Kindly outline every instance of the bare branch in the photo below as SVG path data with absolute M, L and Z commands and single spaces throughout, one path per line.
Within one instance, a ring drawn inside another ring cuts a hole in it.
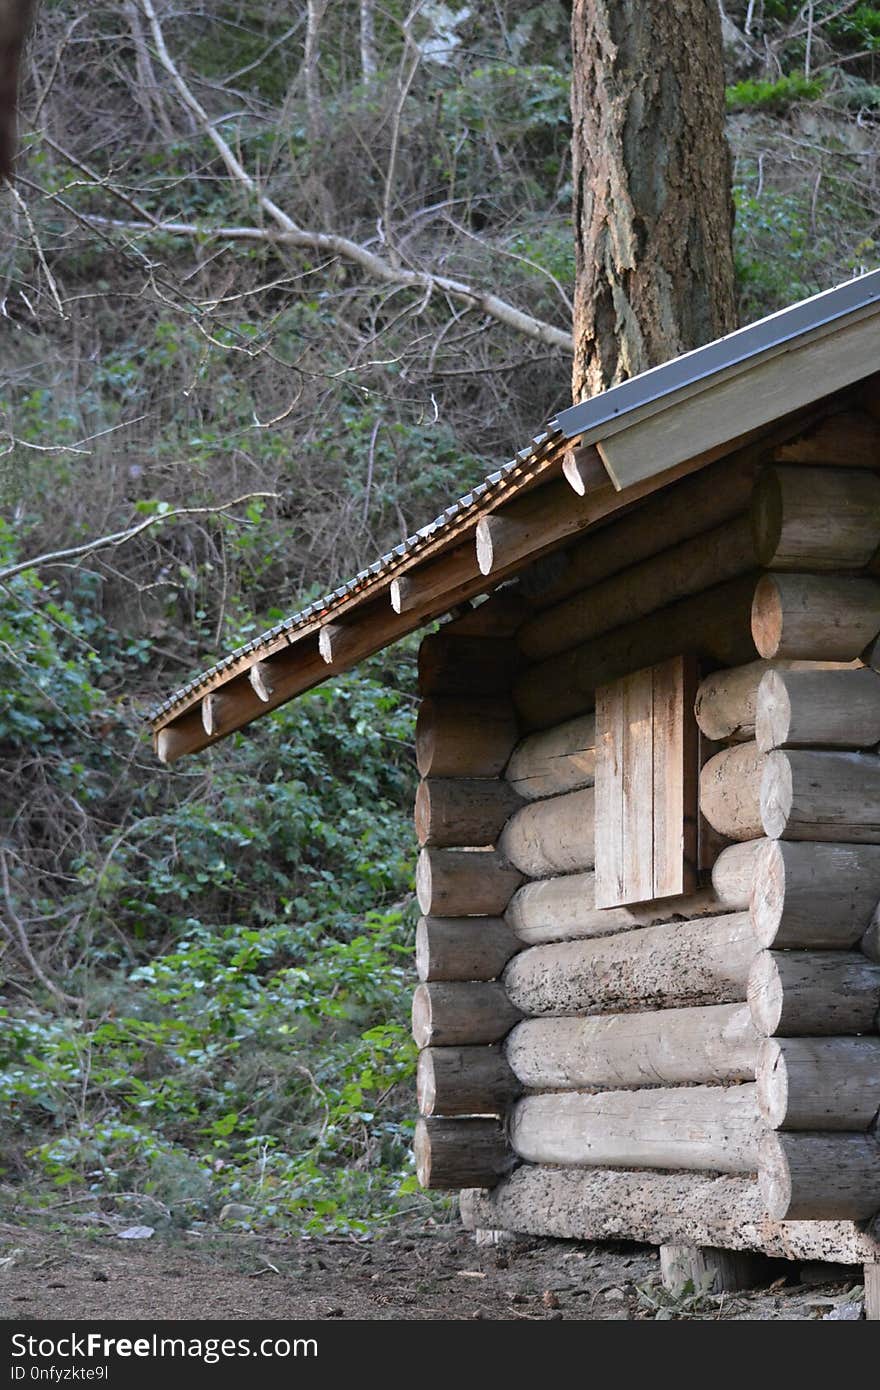
M 350 238 L 301 228 L 272 200 L 263 192 L 214 125 L 184 79 L 170 55 L 152 0 L 140 0 L 151 29 L 160 62 L 168 74 L 182 102 L 196 119 L 217 150 L 231 178 L 247 191 L 279 230 L 274 234 L 263 228 L 211 229 L 192 224 L 146 221 L 144 226 L 98 218 L 88 219 L 104 225 L 114 225 L 131 230 L 173 231 L 185 235 L 235 238 L 280 243 L 336 256 L 358 265 L 370 276 L 383 282 L 406 285 L 431 293 L 438 290 L 481 310 L 506 326 L 548 345 L 572 353 L 571 334 L 518 309 L 498 297 L 453 279 L 395 267 Z
M 25 571 L 47 566 L 123 545 L 151 527 L 187 516 L 200 516 L 220 514 L 239 504 L 257 498 L 278 498 L 280 493 L 260 491 L 248 493 L 216 506 L 185 507 L 154 514 L 143 521 L 127 529 L 97 538 L 73 547 L 48 552 L 0 569 L 0 584 Z

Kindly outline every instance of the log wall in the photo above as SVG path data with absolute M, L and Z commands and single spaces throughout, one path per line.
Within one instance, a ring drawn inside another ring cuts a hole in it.
M 871 468 L 864 441 L 871 434 L 880 470 L 880 428 L 859 416 L 860 451 L 850 467 L 826 420 L 819 433 L 711 466 L 525 575 L 525 615 L 512 642 L 506 627 L 493 665 L 483 641 L 473 683 L 457 668 L 472 655 L 451 626 L 432 638 L 418 735 L 420 871 L 416 1036 L 419 1043 L 419 1172 L 430 1185 L 493 1189 L 465 1194 L 465 1223 L 558 1234 L 615 1234 L 846 1261 L 880 1257 L 874 1228 L 857 1227 L 880 1210 L 880 929 L 880 676 L 866 653 L 880 630 L 880 476 Z M 595 688 L 682 653 L 696 653 L 704 666 L 694 712 L 708 746 L 701 773 L 700 810 L 717 850 L 693 894 L 602 909 L 596 906 Z

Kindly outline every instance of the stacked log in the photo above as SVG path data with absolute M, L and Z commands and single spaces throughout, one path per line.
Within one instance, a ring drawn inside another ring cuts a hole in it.
M 499 846 L 504 825 L 522 800 L 513 783 L 502 776 L 517 738 L 517 722 L 508 694 L 516 651 L 509 639 L 512 606 L 497 597 L 421 643 L 418 678 L 424 698 L 416 726 L 416 760 L 422 779 L 415 798 L 415 828 L 421 850 L 416 873 L 417 898 L 423 914 L 416 931 L 416 967 L 420 982 L 413 996 L 412 1033 L 420 1051 L 417 1079 L 420 1118 L 414 1143 L 418 1180 L 428 1188 L 491 1187 L 515 1161 L 501 1120 L 520 1088 L 498 1045 L 520 1016 L 498 977 L 521 944 L 501 915 L 523 877 Z M 405 606 L 409 595 L 401 588 L 396 601 Z

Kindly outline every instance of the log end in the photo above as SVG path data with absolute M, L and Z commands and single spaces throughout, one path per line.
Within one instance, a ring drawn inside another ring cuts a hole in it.
M 770 659 L 777 655 L 781 646 L 783 629 L 783 607 L 778 583 L 774 575 L 765 575 L 758 581 L 753 599 L 751 613 L 751 624 L 752 636 L 759 655 L 763 658 Z
M 776 942 L 785 906 L 786 886 L 786 875 L 785 860 L 782 848 L 778 840 L 764 840 L 756 853 L 754 875 L 750 903 L 751 923 L 759 945 L 766 950 Z
M 784 835 L 791 816 L 793 800 L 792 772 L 790 760 L 784 752 L 777 750 L 768 754 L 761 781 L 760 796 L 761 819 L 765 835 L 772 839 L 778 839 Z
M 757 478 L 752 496 L 751 527 L 756 558 L 760 567 L 769 566 L 776 555 L 782 533 L 783 517 L 782 489 L 777 471 L 771 468 L 762 471 Z
M 783 998 L 782 983 L 776 961 L 771 951 L 761 951 L 756 956 L 750 969 L 747 985 L 747 999 L 755 1029 L 761 1037 L 771 1037 L 777 1032 L 782 1018 Z
M 437 1093 L 433 1049 L 425 1048 L 420 1052 L 418 1060 L 416 1082 L 417 1099 L 419 1111 L 422 1116 L 430 1116 L 434 1113 Z
M 416 987 L 413 995 L 411 1020 L 412 1024 L 412 1035 L 417 1046 L 421 1049 L 428 1047 L 431 1042 L 434 1030 L 432 1003 L 430 990 L 426 984 L 422 983 Z
M 402 614 L 412 606 L 411 600 L 413 589 L 412 581 L 405 576 L 393 579 L 390 586 L 390 600 L 393 611 L 398 614 Z
M 415 943 L 415 964 L 418 978 L 422 983 L 428 980 L 430 965 L 430 956 L 428 926 L 425 918 L 421 917 L 417 923 Z
M 431 856 L 429 851 L 423 847 L 418 857 L 416 871 L 416 893 L 418 904 L 422 913 L 426 915 L 430 915 L 433 895 L 433 878 Z
M 482 575 L 489 575 L 492 571 L 494 565 L 493 518 L 484 516 L 479 522 L 476 528 L 476 551 L 478 567 Z
M 791 701 L 785 678 L 779 671 L 769 670 L 763 676 L 758 688 L 756 701 L 755 734 L 757 745 L 760 751 L 767 752 L 784 746 L 789 740 L 791 732 Z
M 332 664 L 334 659 L 333 648 L 333 633 L 331 624 L 320 628 L 318 640 L 318 645 L 320 656 L 328 665 Z
M 792 1206 L 792 1179 L 787 1154 L 778 1135 L 771 1133 L 763 1136 L 759 1145 L 759 1170 L 758 1174 L 759 1190 L 767 1215 L 772 1221 L 786 1220 Z
M 775 1130 L 784 1125 L 788 1108 L 789 1084 L 787 1067 L 784 1052 L 778 1040 L 766 1037 L 759 1046 L 756 1064 L 756 1085 L 759 1110 L 768 1127 Z
M 418 843 L 422 848 L 429 839 L 431 824 L 431 792 L 429 782 L 422 780 L 417 789 L 414 810 L 414 823 Z

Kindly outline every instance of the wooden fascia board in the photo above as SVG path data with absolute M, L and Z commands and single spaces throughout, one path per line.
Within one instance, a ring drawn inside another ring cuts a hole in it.
M 626 488 L 659 470 L 666 470 L 692 455 L 726 447 L 732 431 L 745 420 L 758 429 L 789 413 L 853 384 L 874 370 L 880 355 L 880 315 L 872 304 L 844 319 L 823 325 L 799 339 L 759 355 L 677 394 L 672 401 L 655 403 L 605 431 L 601 439 L 589 441 L 589 433 L 582 436 L 583 441 L 595 442 L 616 487 Z

